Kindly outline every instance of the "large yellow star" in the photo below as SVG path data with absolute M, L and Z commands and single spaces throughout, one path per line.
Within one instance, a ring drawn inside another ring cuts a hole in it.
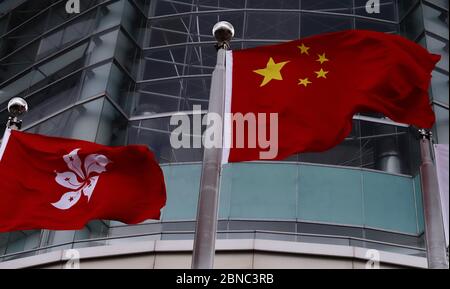
M 296 46 L 301 50 L 301 54 L 305 54 L 309 55 L 309 54 L 308 50 L 311 48 L 304 45 L 306 44 L 302 43 L 301 46 Z
M 330 72 L 328 71 L 324 71 L 321 67 L 320 71 L 315 71 L 316 75 L 317 73 L 317 78 L 326 78 L 324 79 L 328 78 L 325 76 Z
M 281 73 L 281 69 L 282 69 L 284 65 L 285 65 L 290 61 L 281 62 L 276 64 L 271 56 L 266 66 L 266 68 L 262 69 L 254 70 L 254 72 L 260 75 L 264 76 L 264 78 L 260 86 L 261 87 L 265 86 L 267 84 L 273 79 L 278 80 L 283 80 Z
M 304 85 L 306 87 L 313 82 L 310 82 L 308 78 L 304 78 L 306 79 L 299 79 L 299 81 L 298 85 Z
M 329 59 L 327 59 L 325 53 L 321 54 L 323 55 L 318 54 L 318 58 L 319 57 L 316 61 L 320 62 L 322 64 L 325 62 L 329 61 Z

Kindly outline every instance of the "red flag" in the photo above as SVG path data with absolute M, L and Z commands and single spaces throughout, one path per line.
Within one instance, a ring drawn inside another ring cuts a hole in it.
M 265 113 L 267 118 L 258 125 L 259 131 L 246 130 L 243 139 L 247 142 L 244 147 L 239 148 L 236 143 L 239 138 L 236 123 L 231 121 L 225 121 L 225 145 L 232 146 L 228 153 L 224 155 L 224 162 L 235 162 L 264 159 L 260 153 L 269 150 L 259 143 L 253 149 L 247 141 L 255 134 L 266 133 L 269 140 L 269 113 L 278 113 L 278 149 L 274 159 L 283 159 L 292 154 L 302 152 L 315 152 L 327 150 L 338 144 L 350 134 L 353 114 L 360 112 L 379 112 L 397 122 L 405 123 L 424 128 L 432 127 L 435 117 L 430 105 L 428 92 L 432 70 L 441 57 L 430 54 L 422 47 L 400 36 L 368 31 L 353 30 L 322 35 L 281 44 L 231 52 L 227 53 L 227 96 L 225 102 L 226 112 L 248 114 Z M 266 128 L 261 130 L 261 124 L 267 124 Z
M 7 130 L 0 150 L 0 232 L 18 230 L 38 229 L 69 230 L 81 229 L 89 220 L 96 219 L 117 220 L 131 225 L 149 219 L 159 219 L 161 208 L 165 205 L 166 199 L 165 185 L 162 172 L 153 155 L 146 146 L 136 146 L 110 147 L 84 141 L 50 137 Z

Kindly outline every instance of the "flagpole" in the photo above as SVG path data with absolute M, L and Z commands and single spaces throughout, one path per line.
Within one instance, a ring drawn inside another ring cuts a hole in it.
M 7 123 L 7 129 L 16 130 L 20 130 L 22 126 L 22 121 L 19 117 L 24 115 L 28 110 L 28 105 L 24 98 L 16 97 L 11 99 L 8 103 L 8 109 L 9 115 Z M 41 233 L 39 247 L 43 247 L 45 241 L 48 237 L 49 233 L 49 230 L 42 230 Z
M 214 264 L 215 246 L 217 227 L 219 196 L 219 190 L 221 169 L 222 147 L 222 140 L 219 147 L 207 148 L 204 149 L 203 162 L 197 213 L 197 219 L 192 259 L 192 269 L 212 269 Z M 213 29 L 213 34 L 217 41 L 216 47 L 218 51 L 217 54 L 217 63 L 212 75 L 209 104 L 209 108 L 208 112 L 218 114 L 223 118 L 225 91 L 225 66 L 226 50 L 230 48 L 230 42 L 234 34 L 234 28 L 230 23 L 222 21 L 216 24 Z
M 421 179 L 423 195 L 424 211 L 425 225 L 426 243 L 428 267 L 431 269 L 448 269 L 445 234 L 444 231 L 444 222 L 441 209 L 441 203 L 437 179 L 437 175 L 432 158 L 431 141 L 432 143 L 432 133 L 424 129 L 419 130 L 421 138 L 420 143 L 420 147 L 422 162 L 420 169 L 421 173 Z

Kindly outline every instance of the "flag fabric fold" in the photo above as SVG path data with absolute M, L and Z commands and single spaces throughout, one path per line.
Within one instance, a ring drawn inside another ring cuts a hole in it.
M 422 128 L 430 128 L 434 123 L 435 117 L 431 107 L 428 93 L 432 71 L 441 56 L 431 54 L 419 45 L 400 36 L 370 31 L 352 30 L 315 36 L 280 44 L 227 52 L 227 84 L 225 106 L 225 112 L 233 115 L 237 113 L 248 114 L 269 113 L 278 113 L 278 154 L 272 159 L 281 160 L 295 153 L 325 151 L 340 143 L 351 133 L 353 115 L 357 113 L 374 112 L 381 113 L 393 121 L 412 125 Z M 260 160 L 264 147 L 236 146 L 236 139 L 240 138 L 233 118 L 225 122 L 224 137 L 231 149 L 224 155 L 224 162 L 234 162 Z M 243 139 L 248 140 L 249 130 L 246 130 Z M 269 132 L 270 122 L 267 116 L 266 125 Z
M 166 192 L 163 174 L 151 151 L 145 146 L 136 145 L 117 147 L 110 147 L 84 141 L 51 137 L 21 132 L 7 129 L 0 148 L 0 232 L 35 229 L 70 230 L 82 229 L 87 222 L 94 219 L 116 220 L 129 224 L 136 224 L 148 219 L 159 219 L 161 209 L 166 203 Z

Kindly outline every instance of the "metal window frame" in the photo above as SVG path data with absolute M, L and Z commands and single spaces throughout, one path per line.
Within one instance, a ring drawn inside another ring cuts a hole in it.
M 178 13 L 158 16 L 149 16 L 147 20 L 153 21 L 157 20 L 161 20 L 180 17 L 194 15 L 192 16 L 215 14 L 223 14 L 224 12 L 229 13 L 243 12 L 250 13 L 254 12 L 273 13 L 300 13 L 316 15 L 329 16 L 335 16 L 347 18 L 353 18 L 376 21 L 381 23 L 394 24 L 399 24 L 399 22 L 390 20 L 381 19 L 365 16 L 353 14 L 339 13 L 331 12 L 316 10 L 294 9 L 278 9 L 256 8 L 238 8 L 236 9 L 208 10 L 204 11 L 194 11 Z
M 22 76 L 34 67 L 39 66 L 49 61 L 53 58 L 63 54 L 84 42 L 90 40 L 95 37 L 99 37 L 119 29 L 122 26 L 118 25 L 109 28 L 98 32 L 92 33 L 80 39 L 64 48 L 53 53 L 43 58 L 38 61 L 33 62 L 30 66 L 15 74 L 6 80 L 0 83 L 0 88 L 5 86 L 14 81 Z
M 282 232 L 266 230 L 218 230 L 216 234 L 240 234 L 244 233 L 249 234 L 254 234 L 253 239 L 259 239 L 256 234 L 265 234 L 280 235 L 300 237 L 313 237 L 340 240 L 347 240 L 349 245 L 351 247 L 353 242 L 357 242 L 368 243 L 392 247 L 393 248 L 414 250 L 415 251 L 423 253 L 427 251 L 423 248 L 404 245 L 368 239 L 349 236 L 318 234 L 290 232 Z M 40 251 L 42 251 L 65 246 L 70 246 L 75 249 L 75 245 L 78 244 L 116 240 L 127 239 L 159 235 L 176 235 L 183 234 L 190 235 L 194 233 L 194 231 L 158 231 L 154 232 L 137 234 L 131 234 L 119 236 L 112 236 L 88 239 L 74 240 L 72 242 L 68 242 L 40 247 L 33 249 L 8 254 L 0 255 L 0 258 L 6 261 L 5 259 L 25 254 L 36 253 L 41 254 Z M 301 241 L 297 241 L 295 242 L 302 243 Z
M 48 30 L 41 34 L 37 37 L 24 44 L 16 49 L 10 53 L 0 58 L 0 62 L 6 59 L 10 56 L 14 54 L 32 44 L 37 41 L 46 37 L 60 29 L 63 28 L 68 25 L 75 20 L 80 18 L 92 12 L 98 8 L 99 7 L 105 5 L 107 5 L 114 2 L 120 1 L 122 0 L 105 0 L 104 2 L 97 4 L 90 8 L 80 13 L 66 21 Z M 29 21 L 31 20 L 27 20 L 27 22 Z M 3 38 L 4 36 L 0 37 Z

